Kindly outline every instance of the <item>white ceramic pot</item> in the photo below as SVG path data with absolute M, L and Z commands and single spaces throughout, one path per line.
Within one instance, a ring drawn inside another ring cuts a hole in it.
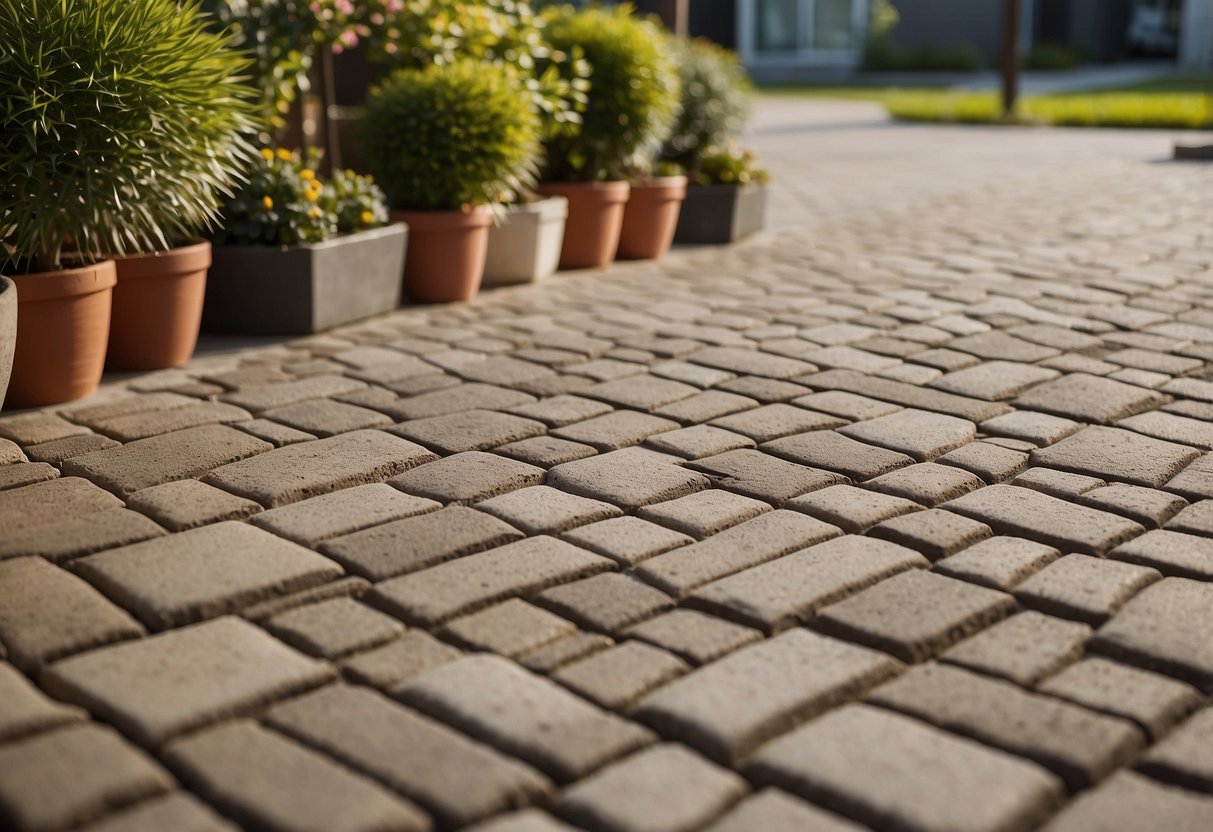
M 533 282 L 551 275 L 557 269 L 568 208 L 567 198 L 553 195 L 531 203 L 517 204 L 509 208 L 501 225 L 493 227 L 490 232 L 486 265 L 482 286 L 498 286 Z

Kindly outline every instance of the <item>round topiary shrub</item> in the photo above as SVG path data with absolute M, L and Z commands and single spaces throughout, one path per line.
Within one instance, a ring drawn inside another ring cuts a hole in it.
M 693 175 L 698 167 L 698 160 L 713 148 L 725 145 L 741 133 L 749 110 L 749 88 L 747 76 L 736 54 L 705 40 L 676 38 L 673 42 L 673 50 L 681 82 L 681 104 L 680 113 L 662 151 L 663 158 L 680 164 Z
M 197 3 L 167 0 L 0 0 L 0 153 L 5 173 L 0 185 L 0 262 L 20 271 L 35 272 L 59 269 L 65 242 L 72 241 L 80 259 L 91 262 L 107 255 L 163 249 L 212 225 L 217 216 L 218 193 L 230 190 L 255 152 L 245 137 L 256 129 L 249 89 L 239 79 L 247 60 L 229 47 L 229 36 L 206 32 Z
M 511 198 L 521 189 L 533 185 L 539 149 L 539 123 L 531 97 L 510 66 L 461 61 L 450 64 L 435 64 L 420 70 L 399 70 L 371 92 L 364 107 L 363 142 L 368 164 L 393 209 L 451 211 L 469 205 L 494 204 Z
M 678 78 L 665 36 L 655 24 L 632 16 L 627 6 L 576 12 L 567 7 L 553 10 L 547 29 L 548 39 L 554 49 L 569 52 L 579 49 L 590 66 L 590 87 L 580 130 L 571 135 L 556 137 L 548 142 L 548 178 L 555 181 L 595 181 L 619 178 L 633 155 L 654 153 L 665 139 L 675 115 L 678 101 Z

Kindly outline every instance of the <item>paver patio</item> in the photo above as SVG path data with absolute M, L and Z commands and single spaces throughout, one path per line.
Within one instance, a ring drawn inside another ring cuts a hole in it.
M 0 416 L 0 827 L 22 830 L 414 830 L 668 832 L 807 829 L 989 832 L 1213 829 L 1213 168 L 1164 162 L 1166 135 L 890 126 L 853 105 L 763 104 L 754 141 L 776 170 L 773 233 L 731 248 L 677 251 L 661 264 L 631 264 L 484 295 L 465 307 L 412 308 L 315 337 L 267 344 L 216 342 L 184 370 L 121 378 L 80 405 Z

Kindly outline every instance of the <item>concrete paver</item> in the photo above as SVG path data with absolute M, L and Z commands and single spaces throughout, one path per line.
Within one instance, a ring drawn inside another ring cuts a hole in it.
M 1195 165 L 1150 163 L 1169 151 L 1169 133 L 890 125 L 867 103 L 761 102 L 751 139 L 773 171 L 768 233 L 727 248 L 674 250 L 666 259 L 488 292 L 464 306 L 408 308 L 324 334 L 277 343 L 210 341 L 187 367 L 115 379 L 87 402 L 0 416 L 0 767 L 0 826 L 17 830 L 462 829 L 497 832 L 840 829 L 1005 832 L 1139 827 L 1206 830 L 1210 813 L 1209 719 L 1213 666 L 1213 172 Z

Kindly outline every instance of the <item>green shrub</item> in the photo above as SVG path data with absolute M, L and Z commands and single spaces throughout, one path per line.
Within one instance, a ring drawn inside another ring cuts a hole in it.
M 633 17 L 629 6 L 575 11 L 568 6 L 551 9 L 548 26 L 549 40 L 555 49 L 570 53 L 580 48 L 590 66 L 590 88 L 580 131 L 573 135 L 558 136 L 547 143 L 549 178 L 558 181 L 595 181 L 620 177 L 631 156 L 655 154 L 671 128 L 678 101 L 678 78 L 663 34 L 654 23 Z
M 769 172 L 758 167 L 752 152 L 735 144 L 730 145 L 710 150 L 701 158 L 698 171 L 693 178 L 694 184 L 703 185 L 735 184 L 740 185 L 755 184 L 764 185 L 769 182 Z
M 369 94 L 362 127 L 364 147 L 369 167 L 383 188 L 392 207 L 415 210 L 458 210 L 465 205 L 492 204 L 510 200 L 523 188 L 533 185 L 539 146 L 539 123 L 531 98 L 514 70 L 506 65 L 461 61 L 450 64 L 435 64 L 420 70 L 399 70 Z
M 740 134 L 749 111 L 749 88 L 746 74 L 736 54 L 704 40 L 690 40 L 675 38 L 673 50 L 680 78 L 681 98 L 679 115 L 662 151 L 663 158 L 677 162 L 693 173 L 697 169 L 699 157 L 708 149 L 726 144 Z
M 1024 64 L 1027 69 L 1056 71 L 1073 69 L 1085 62 L 1085 57 L 1079 49 L 1060 44 L 1040 43 L 1032 46 L 1025 59 Z
M 1029 123 L 1069 126 L 1207 129 L 1213 126 L 1213 97 L 1194 93 L 1093 92 L 1024 97 L 1019 103 L 1019 120 Z M 1002 120 L 1000 100 L 995 93 L 903 92 L 891 92 L 885 100 L 886 108 L 894 118 L 910 121 L 968 123 L 994 123 Z
M 219 194 L 237 182 L 254 151 L 243 135 L 256 128 L 247 89 L 238 78 L 247 60 L 229 47 L 228 35 L 206 33 L 197 3 L 165 0 L 0 0 L 0 156 L 5 171 L 0 185 L 1 263 L 36 271 L 59 269 L 65 240 L 73 240 L 81 259 L 91 262 L 106 255 L 164 248 L 211 225 L 217 214 Z
M 433 63 L 449 64 L 463 58 L 512 65 L 534 98 L 542 122 L 543 138 L 549 139 L 562 134 L 574 135 L 580 126 L 580 111 L 585 107 L 589 68 L 578 50 L 554 50 L 546 40 L 545 21 L 526 0 L 482 0 L 473 3 L 462 0 L 415 0 L 409 3 L 388 4 L 390 8 L 369 26 L 369 58 L 392 68 L 421 69 Z
M 298 151 L 262 149 L 247 184 L 223 206 L 224 224 L 215 241 L 224 244 L 260 244 L 284 246 L 324 241 L 340 233 L 348 233 L 381 226 L 389 220 L 384 195 L 368 176 L 360 176 L 350 171 L 341 171 L 325 183 L 315 173 L 320 161 L 320 154 L 313 150 L 305 157 Z
M 974 45 L 959 43 L 944 47 L 938 47 L 929 43 L 912 48 L 899 47 L 886 38 L 872 38 L 866 43 L 862 60 L 862 68 L 867 71 L 901 71 L 905 72 L 932 71 L 974 72 L 980 70 L 984 64 L 981 54 Z

